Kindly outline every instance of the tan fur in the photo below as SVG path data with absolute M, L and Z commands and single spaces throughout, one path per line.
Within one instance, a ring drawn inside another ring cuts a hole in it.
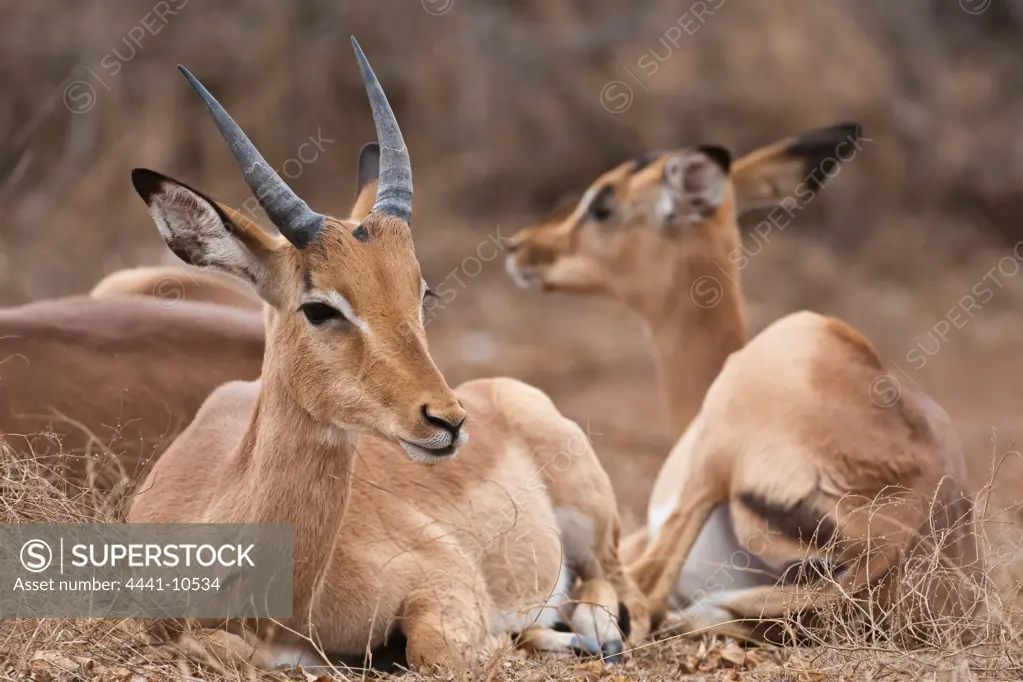
M 646 322 L 654 344 L 673 429 L 680 434 L 698 410 L 702 396 L 729 354 L 743 345 L 748 336 L 744 310 L 738 288 L 739 270 L 729 255 L 738 251 L 740 239 L 731 189 L 724 203 L 710 219 L 686 227 L 683 237 L 651 228 L 650 205 L 655 202 L 667 154 L 645 169 L 631 174 L 634 162 L 629 161 L 601 176 L 591 186 L 591 192 L 609 184 L 613 189 L 618 210 L 610 226 L 595 223 L 582 201 L 565 217 L 555 216 L 533 227 L 515 233 L 507 265 L 515 277 L 541 289 L 600 295 L 622 302 Z M 721 293 L 716 305 L 697 305 L 690 294 L 692 283 L 700 280 Z
M 572 642 L 541 626 L 554 623 L 550 602 L 564 567 L 581 581 L 576 596 L 600 603 L 563 609 L 581 635 L 618 639 L 619 600 L 630 609 L 633 639 L 642 638 L 648 629 L 644 601 L 618 559 L 619 524 L 610 483 L 581 428 L 561 415 L 542 392 L 510 379 L 476 380 L 451 391 L 429 356 L 421 315 L 421 279 L 408 226 L 397 219 L 368 211 L 375 186 L 365 189 L 348 221 L 330 219 L 317 239 L 300 251 L 281 239 L 268 243 L 238 223 L 223 232 L 253 246 L 247 271 L 268 302 L 267 347 L 261 381 L 224 385 L 211 396 L 190 426 L 154 467 L 133 504 L 131 521 L 290 522 L 295 532 L 294 616 L 289 625 L 301 633 L 312 633 L 328 654 L 357 654 L 384 641 L 397 628 L 406 635 L 408 661 L 416 668 L 461 668 L 509 633 L 523 632 L 521 644 L 541 649 L 552 642 L 563 650 Z M 174 239 L 185 250 L 202 257 L 210 252 L 204 238 L 237 259 L 221 236 L 191 231 L 210 218 L 203 198 L 167 181 L 163 190 L 148 200 L 172 216 L 178 210 L 195 211 L 175 227 Z M 439 427 L 423 417 L 427 409 L 432 417 L 463 426 L 473 435 L 452 461 L 413 462 L 398 443 L 400 439 L 424 442 L 439 437 Z M 345 297 L 355 318 L 329 328 L 314 328 L 298 309 L 310 292 L 333 292 Z M 262 645 L 303 647 L 295 638 Z M 352 235 L 360 220 L 368 238 L 360 241 Z
M 360 222 L 368 216 L 374 204 L 378 185 L 378 180 L 372 180 L 365 185 L 359 192 L 355 202 L 350 213 L 349 219 L 355 221 Z
M 102 489 L 128 485 L 147 470 L 150 463 L 190 421 L 211 390 L 226 381 L 258 378 L 262 361 L 264 324 L 258 314 L 199 303 L 183 303 L 170 308 L 140 297 L 104 298 L 71 297 L 29 304 L 0 311 L 0 436 L 18 452 L 33 452 L 76 485 L 88 479 Z M 96 440 L 91 458 L 83 455 L 93 436 Z M 52 437 L 36 435 L 50 430 Z
M 697 150 L 685 149 L 661 153 L 636 172 L 637 161 L 627 161 L 597 178 L 579 203 L 561 208 L 540 224 L 520 230 L 513 237 L 507 267 L 518 282 L 544 290 L 592 294 L 613 298 L 640 315 L 647 325 L 655 347 L 672 429 L 680 436 L 695 415 L 706 392 L 728 355 L 746 344 L 748 331 L 740 285 L 743 257 L 737 217 L 751 210 L 775 205 L 806 191 L 805 184 L 818 158 L 848 145 L 843 126 L 784 139 L 760 148 L 732 162 L 722 204 L 707 218 L 659 226 L 652 212 L 664 188 L 664 168 L 670 158 L 685 156 Z M 612 187 L 614 214 L 606 221 L 597 221 L 587 210 L 593 194 L 603 186 Z
M 101 279 L 88 294 L 95 299 L 114 296 L 149 296 L 165 301 L 165 307 L 172 307 L 182 301 L 211 303 L 258 311 L 262 310 L 262 301 L 252 294 L 251 290 L 230 277 L 182 265 L 170 266 L 147 266 L 118 270 Z
M 948 415 L 927 398 L 904 389 L 897 405 L 881 406 L 871 399 L 870 386 L 879 375 L 880 362 L 857 333 L 835 320 L 804 311 L 775 322 L 729 359 L 710 389 L 699 414 L 669 458 L 655 488 L 654 500 L 677 499 L 681 502 L 639 560 L 629 567 L 658 617 L 663 613 L 696 532 L 714 505 L 725 502 L 731 506 L 737 538 L 779 570 L 826 551 L 838 562 L 862 562 L 865 551 L 875 557 L 870 571 L 849 568 L 837 582 L 804 589 L 780 589 L 785 598 L 774 596 L 774 585 L 732 594 L 691 607 L 676 619 L 687 629 L 715 628 L 736 617 L 780 617 L 786 609 L 819 608 L 858 593 L 910 559 L 938 557 L 940 567 L 909 609 L 917 618 L 937 619 L 939 625 L 972 613 L 977 605 L 975 589 L 983 570 L 970 499 L 962 484 L 962 454 L 956 441 L 935 438 L 934 433 L 948 433 Z M 802 542 L 784 533 L 742 502 L 741 495 L 754 493 L 778 508 L 806 510 L 790 516 L 793 523 L 804 522 Z M 910 596 L 894 584 L 873 601 L 884 610 Z M 810 538 L 831 525 L 837 532 L 832 548 L 818 547 Z M 731 626 L 728 632 L 749 631 Z
M 947 416 L 931 399 L 903 391 L 903 398 L 883 408 L 871 400 L 871 390 L 885 372 L 871 344 L 841 321 L 803 313 L 778 321 L 748 345 L 739 279 L 741 258 L 736 213 L 784 200 L 803 188 L 808 166 L 828 152 L 829 131 L 818 131 L 762 148 L 733 163 L 721 202 L 709 217 L 658 224 L 667 158 L 693 156 L 692 150 L 663 154 L 637 173 L 631 160 L 599 178 L 572 214 L 516 234 L 508 268 L 517 279 L 547 289 L 611 295 L 645 318 L 658 353 L 673 425 L 683 436 L 662 467 L 649 502 L 650 518 L 658 527 L 642 529 L 626 540 L 622 550 L 657 619 L 665 615 L 670 603 L 685 603 L 690 596 L 677 592 L 680 572 L 711 513 L 727 513 L 740 546 L 777 574 L 817 549 L 812 534 L 824 518 L 835 524 L 843 558 L 853 558 L 867 548 L 866 537 L 874 536 L 870 551 L 892 560 L 872 563 L 873 573 L 852 566 L 839 582 L 853 593 L 879 578 L 914 548 L 927 552 L 924 534 L 950 532 L 939 553 L 955 572 L 975 577 L 980 568 L 970 499 L 963 488 L 963 456 Z M 722 625 L 738 616 L 776 616 L 823 595 L 817 588 L 781 600 L 769 585 L 729 592 L 694 605 L 670 619 L 685 631 L 708 626 L 745 636 L 750 629 Z M 947 615 L 970 611 L 976 605 L 961 579 L 922 589 L 924 599 Z M 802 542 L 778 532 L 761 514 L 741 502 L 742 495 L 754 495 L 780 510 L 788 522 L 813 520 Z M 614 189 L 613 216 L 600 222 L 589 213 L 587 202 L 605 185 Z M 700 281 L 717 286 L 713 305 L 701 297 Z M 895 521 L 861 511 L 866 501 L 884 509 Z

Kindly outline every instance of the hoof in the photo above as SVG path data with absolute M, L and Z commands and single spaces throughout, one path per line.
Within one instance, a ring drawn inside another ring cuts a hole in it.
M 621 661 L 624 648 L 622 641 L 609 641 L 602 644 L 603 661 L 611 663 L 617 663 Z
M 577 656 L 584 657 L 598 657 L 602 656 L 602 650 L 600 645 L 597 640 L 591 637 L 580 635 L 576 635 L 571 638 L 570 647 Z

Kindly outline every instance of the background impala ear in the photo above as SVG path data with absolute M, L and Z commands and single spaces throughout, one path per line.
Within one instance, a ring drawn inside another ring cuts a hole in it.
M 379 176 L 379 171 L 380 151 L 379 144 L 375 142 L 371 142 L 364 145 L 360 151 L 357 168 L 357 194 L 361 194 L 367 184 L 378 180 Z
M 855 123 L 844 123 L 809 131 L 760 148 L 740 158 L 733 164 L 732 178 L 736 193 L 736 206 L 739 214 L 758 208 L 773 207 L 795 195 L 807 202 L 838 172 L 840 165 L 852 160 L 861 149 L 863 141 L 862 127 Z
M 669 157 L 664 168 L 663 187 L 657 209 L 657 215 L 662 229 L 670 229 L 682 222 L 698 222 L 709 218 L 724 203 L 729 177 L 731 155 L 725 148 L 714 146 L 704 146 L 684 150 Z
M 357 167 L 357 193 L 356 200 L 350 215 L 350 219 L 359 222 L 363 221 L 371 212 L 376 201 L 379 179 L 380 157 L 380 148 L 378 143 L 372 142 L 364 145 L 360 152 Z
M 146 204 L 158 230 L 172 252 L 187 264 L 224 273 L 241 279 L 253 286 L 263 299 L 275 304 L 272 265 L 272 257 L 276 249 L 274 240 L 253 223 L 235 212 L 225 208 L 191 187 L 151 170 L 138 168 L 132 171 L 133 185 Z

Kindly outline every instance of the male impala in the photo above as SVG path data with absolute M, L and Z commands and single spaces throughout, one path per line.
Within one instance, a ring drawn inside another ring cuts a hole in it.
M 926 397 L 906 391 L 888 408 L 875 403 L 870 393 L 886 372 L 869 342 L 841 321 L 807 312 L 790 315 L 770 326 L 749 344 L 739 285 L 741 253 L 736 213 L 751 206 L 779 202 L 791 216 L 819 189 L 822 178 L 806 170 L 814 165 L 827 174 L 859 144 L 858 127 L 840 125 L 779 142 L 731 163 L 729 152 L 717 147 L 700 147 L 651 155 L 620 166 L 596 180 L 573 211 L 515 235 L 507 267 L 522 285 L 615 297 L 645 318 L 656 346 L 674 428 L 685 433 L 661 468 L 648 508 L 648 527 L 630 540 L 630 571 L 648 597 L 655 621 L 670 608 L 686 608 L 671 619 L 685 630 L 709 628 L 746 636 L 750 625 L 730 625 L 737 618 L 771 618 L 861 591 L 910 557 L 929 552 L 940 557 L 960 577 L 980 571 L 971 501 L 960 485 L 965 476 L 963 457 L 945 411 Z M 974 594 L 959 593 L 963 581 L 936 580 L 918 589 L 929 602 L 913 607 L 948 616 L 972 610 Z M 775 587 L 789 569 L 826 554 L 843 569 L 831 580 L 787 591 Z M 879 603 L 905 596 L 893 587 Z
M 461 667 L 497 636 L 519 633 L 518 642 L 533 648 L 616 654 L 623 649 L 619 627 L 639 639 L 647 629 L 644 602 L 617 558 L 618 522 L 610 483 L 579 426 L 563 417 L 542 392 L 510 379 L 476 380 L 451 391 L 428 353 L 422 320 L 423 298 L 430 295 L 413 251 L 410 227 L 412 190 L 411 166 L 399 128 L 376 77 L 353 39 L 380 141 L 380 172 L 374 200 L 365 191 L 348 221 L 316 214 L 276 175 L 234 121 L 198 81 L 182 69 L 207 106 L 257 198 L 282 235 L 274 239 L 239 215 L 231 216 L 197 191 L 152 171 L 135 169 L 132 179 L 170 248 L 187 263 L 228 273 L 247 281 L 267 304 L 266 352 L 261 381 L 229 383 L 213 393 L 190 426 L 155 465 L 133 504 L 129 519 L 138 522 L 277 522 L 293 524 L 295 554 L 293 631 L 310 635 L 328 655 L 357 654 L 399 632 L 406 637 L 408 662 L 417 667 Z M 259 664 L 314 659 L 314 649 L 298 639 L 259 642 L 253 658 Z M 576 578 L 581 581 L 570 621 L 575 633 L 551 630 Z
M 166 307 L 173 307 L 182 301 L 203 302 L 227 305 L 250 310 L 263 310 L 262 300 L 253 292 L 251 287 L 234 277 L 217 272 L 181 265 L 143 266 L 118 270 L 102 278 L 92 289 L 89 295 L 94 298 L 130 296 L 144 296 L 163 300 Z M 379 172 L 379 145 L 374 142 L 363 146 L 358 161 L 356 195 L 364 204 L 353 207 L 353 213 L 361 215 L 368 213 L 371 208 Z M 233 210 L 222 206 L 225 211 Z M 372 184 L 372 192 L 367 190 Z

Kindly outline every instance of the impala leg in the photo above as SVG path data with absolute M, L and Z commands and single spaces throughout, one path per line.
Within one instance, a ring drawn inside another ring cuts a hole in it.
M 236 677 L 240 671 L 263 670 L 278 668 L 306 667 L 328 665 L 326 661 L 314 650 L 302 642 L 280 644 L 266 641 L 253 632 L 245 630 L 231 632 L 221 629 L 204 631 L 198 638 L 185 633 L 177 641 L 177 648 L 194 660 L 210 666 L 226 677 Z
M 622 561 L 627 564 L 632 563 L 640 557 L 645 549 L 649 541 L 649 535 L 647 527 L 644 526 L 621 540 L 619 552 Z
M 577 631 L 602 643 L 606 654 L 615 655 L 623 649 L 622 634 L 632 642 L 645 637 L 649 630 L 649 617 L 644 596 L 626 571 L 619 550 L 621 539 L 620 522 L 611 481 L 601 466 L 587 435 L 575 422 L 560 417 L 554 425 L 547 423 L 541 428 L 524 429 L 547 483 L 547 490 L 554 507 L 565 557 L 569 566 L 582 584 L 583 601 L 588 603 L 575 606 Z M 525 413 L 536 407 L 533 399 L 513 413 Z M 565 638 L 544 635 L 549 642 Z M 554 405 L 544 398 L 555 413 Z
M 624 640 L 633 643 L 639 643 L 647 637 L 651 628 L 651 619 L 646 597 L 642 592 L 619 558 L 618 549 L 612 545 L 607 546 L 598 560 L 606 580 L 609 584 L 617 598 L 617 603 L 612 602 L 613 595 L 602 593 L 604 589 L 599 582 L 592 585 L 584 581 L 583 587 L 591 591 L 592 597 L 588 597 L 582 593 L 582 599 L 617 607 L 606 611 L 615 615 L 617 629 Z
M 900 554 L 900 546 L 892 545 L 862 557 L 839 580 L 812 586 L 790 585 L 764 586 L 732 591 L 713 599 L 695 604 L 666 619 L 666 624 L 683 633 L 708 633 L 723 634 L 742 639 L 749 639 L 754 621 L 783 619 L 790 615 L 812 610 L 818 610 L 844 602 L 862 594 L 865 589 L 882 577 L 897 564 Z
M 573 630 L 578 634 L 591 638 L 600 645 L 600 650 L 605 658 L 612 661 L 619 660 L 624 649 L 623 640 L 628 634 L 622 624 L 619 608 L 619 593 L 608 579 L 592 579 L 582 583 L 574 597 L 576 604 L 571 620 Z
M 572 632 L 564 632 L 541 626 L 532 626 L 525 629 L 514 638 L 516 646 L 530 652 L 542 652 L 563 654 L 568 653 L 582 657 L 599 657 L 604 655 L 599 642 L 594 637 Z
M 626 641 L 635 644 L 642 642 L 649 635 L 651 628 L 651 617 L 647 599 L 629 573 L 623 569 L 609 575 L 608 579 L 614 588 L 618 596 L 618 627 Z
M 402 610 L 402 630 L 407 640 L 406 650 L 408 663 L 413 669 L 425 671 L 448 670 L 465 670 L 472 665 L 481 651 L 490 641 L 487 620 L 491 610 L 483 579 L 479 574 L 453 567 L 435 571 L 421 586 L 406 597 Z
M 683 489 L 678 505 L 671 514 L 655 539 L 637 560 L 630 565 L 628 571 L 646 597 L 652 618 L 655 623 L 665 616 L 669 599 L 673 592 L 680 572 L 704 524 L 716 505 L 721 501 L 718 496 Z

